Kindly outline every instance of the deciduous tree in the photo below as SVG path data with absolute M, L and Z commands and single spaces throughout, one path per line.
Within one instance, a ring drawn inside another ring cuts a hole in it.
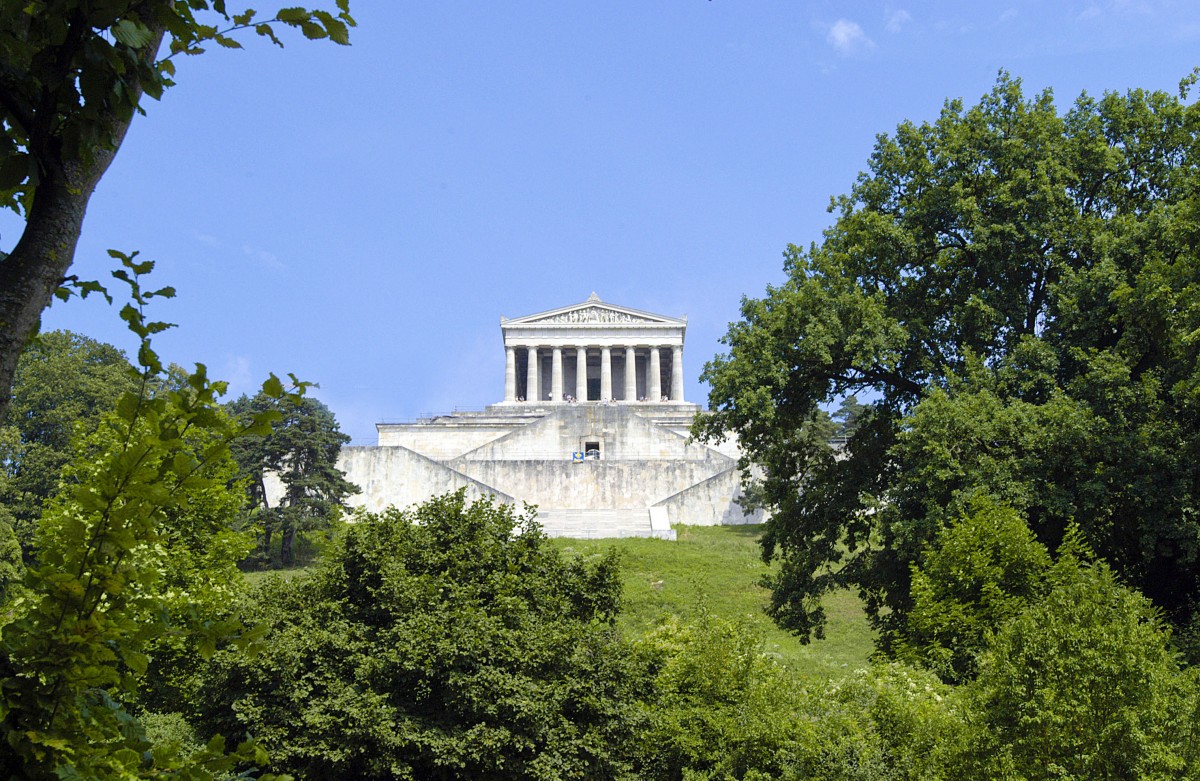
M 38 335 L 32 340 L 19 361 L 8 421 L 0 427 L 0 502 L 7 511 L 19 538 L 28 548 L 44 502 L 57 494 L 60 474 L 73 455 L 73 439 L 95 432 L 103 415 L 112 411 L 122 394 L 136 390 L 136 373 L 122 353 L 114 347 L 71 332 L 57 331 Z
M 286 583 L 275 578 L 258 595 L 251 613 L 271 625 L 264 652 L 256 658 L 230 652 L 216 655 L 196 708 L 202 728 L 227 734 L 244 730 L 260 738 L 276 760 L 273 767 L 305 778 L 410 779 L 625 778 L 627 744 L 638 719 L 630 654 L 612 629 L 620 588 L 614 555 L 589 562 L 563 557 L 524 515 L 486 500 L 467 502 L 461 492 L 434 499 L 412 510 L 356 515 L 314 574 Z
M 906 123 L 879 139 L 865 171 L 848 194 L 833 201 L 836 220 L 817 245 L 787 249 L 785 283 L 742 303 L 742 317 L 724 337 L 729 350 L 706 366 L 713 415 L 699 420 L 694 433 L 711 440 L 736 431 L 753 497 L 771 510 L 763 550 L 783 563 L 773 582 L 771 613 L 783 624 L 807 635 L 821 626 L 820 595 L 847 586 L 859 588 L 886 645 L 902 628 L 910 602 L 910 571 L 939 530 L 977 495 L 993 494 L 1019 510 L 1042 543 L 1054 550 L 1071 518 L 1077 519 L 1089 544 L 1181 627 L 1189 624 L 1200 601 L 1200 342 L 1194 337 L 1200 327 L 1200 108 L 1179 96 L 1137 90 L 1095 98 L 1085 95 L 1060 114 L 1049 91 L 1026 98 L 1019 82 L 1004 75 L 975 107 L 951 100 L 934 123 Z M 833 459 L 808 445 L 801 434 L 815 408 L 852 394 L 871 394 L 873 408 L 849 441 L 845 458 Z
M 17 360 L 28 339 L 37 331 L 41 311 L 72 281 L 68 276 L 90 196 L 113 160 L 145 95 L 158 99 L 173 83 L 175 54 L 201 54 L 208 43 L 238 48 L 232 33 L 246 28 L 279 43 L 275 30 L 282 26 L 296 27 L 306 36 L 348 43 L 348 27 L 354 24 L 348 12 L 348 0 L 337 0 L 337 13 L 299 8 L 283 9 L 271 19 L 258 18 L 253 10 L 233 14 L 224 0 L 112 0 L 103 4 L 81 0 L 0 0 L 0 207 L 18 211 L 26 219 L 23 233 L 7 254 L 0 252 L 0 420 L 5 414 Z M 160 53 L 165 39 L 167 55 Z

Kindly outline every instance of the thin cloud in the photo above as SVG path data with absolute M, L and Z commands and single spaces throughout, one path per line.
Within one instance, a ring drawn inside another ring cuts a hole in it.
M 829 30 L 826 37 L 827 42 L 843 56 L 849 56 L 863 50 L 868 50 L 874 47 L 874 42 L 868 37 L 857 23 L 846 19 L 838 19 Z
M 907 23 L 911 21 L 912 17 L 906 10 L 900 9 L 888 14 L 886 25 L 887 31 L 891 33 L 899 33 Z
M 266 267 L 281 270 L 286 268 L 285 264 L 274 254 L 268 251 L 247 245 L 243 245 L 241 249 L 246 257 Z
M 231 399 L 243 394 L 253 394 L 256 390 L 251 358 L 246 355 L 227 355 L 219 372 L 215 375 L 229 383 L 229 392 Z

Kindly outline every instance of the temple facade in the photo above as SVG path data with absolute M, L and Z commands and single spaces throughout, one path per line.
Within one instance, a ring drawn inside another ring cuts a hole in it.
M 459 412 L 397 424 L 377 424 L 378 446 L 343 448 L 340 467 L 363 492 L 350 500 L 373 510 L 408 506 L 445 492 L 464 488 L 470 496 L 490 496 L 501 502 L 536 505 L 542 527 L 552 536 L 595 537 L 654 536 L 674 539 L 672 524 L 714 525 L 762 522 L 760 513 L 745 513 L 738 503 L 740 484 L 735 441 L 712 447 L 689 440 L 690 424 L 701 408 L 684 400 L 683 349 L 687 321 L 607 303 L 594 294 L 583 302 L 527 316 L 500 320 L 505 359 L 504 399 L 478 412 Z
M 562 402 L 581 401 L 643 401 L 684 403 L 682 356 L 686 318 L 671 318 L 602 302 L 594 292 L 584 303 L 514 319 L 501 317 L 500 322 L 506 356 L 504 404 L 532 401 Z

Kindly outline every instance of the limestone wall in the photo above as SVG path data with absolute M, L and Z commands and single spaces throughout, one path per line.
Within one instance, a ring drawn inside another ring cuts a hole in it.
M 588 461 L 573 463 L 568 460 L 553 461 L 533 460 L 474 461 L 458 460 L 449 465 L 482 483 L 496 487 L 520 501 L 550 508 L 571 508 L 644 509 L 678 492 L 681 487 L 704 481 L 722 469 L 721 465 L 706 461 Z
M 733 525 L 762 523 L 765 519 L 761 509 L 746 514 L 736 502 L 742 496 L 739 471 L 735 468 L 726 470 L 659 502 L 653 506 L 667 508 L 669 522 L 696 525 Z
M 580 404 L 514 405 L 427 419 L 415 424 L 380 424 L 380 447 L 343 447 L 339 467 L 364 491 L 350 502 L 377 511 L 392 505 L 403 508 L 443 493 L 465 488 L 470 497 L 491 496 L 503 502 L 530 503 L 549 514 L 606 512 L 616 518 L 631 517 L 648 518 L 649 507 L 673 522 L 701 525 L 761 523 L 761 513 L 745 514 L 736 502 L 741 486 L 735 460 L 736 445 L 719 449 L 689 442 L 684 432 L 693 413 L 688 406 Z M 600 458 L 574 462 L 571 454 L 584 450 L 587 443 L 599 443 Z
M 608 461 L 649 461 L 653 460 L 692 461 L 710 461 L 723 458 L 714 451 L 701 445 L 689 445 L 686 438 L 654 424 L 626 407 L 614 405 L 561 405 L 551 414 L 464 454 L 463 459 L 473 461 L 489 461 L 570 460 L 572 452 L 583 451 L 587 442 L 599 442 L 602 459 Z
M 345 473 L 348 480 L 360 487 L 362 493 L 349 497 L 348 504 L 363 507 L 372 511 L 381 511 L 393 505 L 402 509 L 436 495 L 465 488 L 469 499 L 490 495 L 503 502 L 512 502 L 511 496 L 403 447 L 342 447 L 338 467 Z
M 378 443 L 382 447 L 400 446 L 436 460 L 452 459 L 509 433 L 513 430 L 511 426 L 502 427 L 494 425 L 484 426 L 462 426 L 394 425 L 379 429 Z

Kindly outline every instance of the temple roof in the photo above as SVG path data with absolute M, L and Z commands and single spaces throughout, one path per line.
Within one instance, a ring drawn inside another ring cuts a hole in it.
M 500 317 L 502 329 L 517 326 L 546 326 L 609 325 L 620 326 L 629 325 L 686 327 L 687 316 L 676 318 L 617 305 L 602 301 L 594 291 L 584 301 L 555 309 L 515 318 Z

